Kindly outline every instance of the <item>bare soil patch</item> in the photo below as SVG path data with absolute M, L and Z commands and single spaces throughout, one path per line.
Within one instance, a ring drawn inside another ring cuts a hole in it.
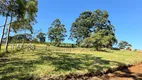
M 142 64 L 138 64 L 138 65 L 133 66 L 129 68 L 124 69 L 120 71 L 116 71 L 113 73 L 109 73 L 102 76 L 98 78 L 94 77 L 89 79 L 90 80 L 142 80 Z

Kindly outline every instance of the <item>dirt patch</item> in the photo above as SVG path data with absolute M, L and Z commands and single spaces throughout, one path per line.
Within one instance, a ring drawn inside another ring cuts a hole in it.
M 119 71 L 114 71 L 116 72 L 106 74 L 100 77 L 101 80 L 142 80 L 142 64 L 138 64 L 138 65 L 130 67 L 131 68 L 127 68 Z M 91 78 L 88 80 L 96 80 L 92 78 Z
M 122 65 L 116 68 L 112 69 L 111 68 L 109 69 L 105 72 L 98 71 L 94 72 L 91 72 L 83 75 L 77 74 L 70 74 L 65 76 L 51 77 L 47 76 L 41 77 L 38 79 L 36 80 L 142 80 L 142 63 L 140 64 L 138 64 L 134 66 L 129 65 L 125 66 L 127 65 Z
M 142 73 L 142 64 L 140 64 L 129 68 L 130 72 L 137 73 Z

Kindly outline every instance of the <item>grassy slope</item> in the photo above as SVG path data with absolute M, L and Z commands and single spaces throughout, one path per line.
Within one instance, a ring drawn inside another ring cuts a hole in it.
M 69 49 L 63 50 L 65 49 L 60 49 L 60 51 L 57 51 L 56 52 L 54 47 L 50 47 L 51 51 L 46 51 L 44 46 L 42 45 L 40 45 L 37 49 L 37 50 L 33 52 L 28 50 L 25 50 L 25 52 L 18 52 L 6 55 L 5 57 L 1 58 L 0 59 L 0 79 L 22 79 L 26 79 L 30 77 L 30 76 L 34 76 L 38 77 L 39 76 L 50 75 L 55 76 L 59 75 L 63 75 L 71 73 L 75 73 L 82 74 L 92 71 L 100 70 L 104 70 L 111 67 L 116 67 L 117 65 L 126 64 L 131 64 L 135 63 L 142 62 L 142 55 L 134 52 L 126 51 L 116 51 L 110 50 L 107 52 L 97 52 L 91 51 L 87 49 Z M 59 50 L 59 48 L 55 48 L 57 49 Z

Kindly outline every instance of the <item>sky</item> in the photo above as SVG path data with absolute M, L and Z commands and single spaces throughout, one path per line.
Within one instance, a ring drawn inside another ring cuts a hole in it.
M 37 18 L 36 18 L 38 23 L 34 25 L 33 24 L 34 30 L 40 30 L 41 28 L 42 32 L 43 32 L 47 33 L 48 29 L 52 23 L 56 18 L 59 18 L 61 20 L 62 24 L 64 24 L 67 30 L 67 34 L 68 36 L 65 40 L 64 42 L 73 43 L 76 41 L 67 40 L 70 34 L 70 30 L 72 22 L 80 15 L 80 13 L 87 10 L 92 11 L 97 10 L 95 9 L 106 10 L 109 14 L 109 19 L 113 25 L 114 25 L 116 30 L 115 33 L 118 40 L 119 41 L 123 41 L 121 40 L 128 41 L 133 47 L 133 49 L 142 49 L 142 4 L 142 0 L 38 0 L 38 9 Z M 0 25 L 4 24 L 3 23 L 3 19 L 4 18 L 0 17 Z

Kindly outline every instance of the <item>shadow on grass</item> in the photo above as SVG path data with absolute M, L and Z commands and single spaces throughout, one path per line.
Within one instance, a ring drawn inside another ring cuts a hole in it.
M 101 71 L 105 69 L 110 68 L 110 65 L 114 65 L 112 64 L 118 65 L 122 65 L 122 63 L 106 60 L 104 60 L 100 57 L 96 57 L 95 55 L 89 54 L 82 54 L 68 53 L 50 52 L 44 53 L 46 52 L 39 52 L 41 53 L 36 53 L 33 55 L 38 56 L 39 56 L 39 58 L 35 60 L 28 60 L 17 58 L 11 58 L 13 59 L 6 58 L 4 59 L 0 58 L 0 80 L 8 80 L 13 79 L 22 80 L 26 80 L 32 78 L 32 74 L 30 73 L 34 71 L 36 66 L 33 65 L 41 65 L 47 63 L 45 62 L 50 63 L 49 67 L 51 65 L 55 67 L 54 72 L 61 72 L 74 71 L 78 71 L 76 70 L 82 71 L 87 70 L 89 72 L 93 72 L 97 70 Z M 26 55 L 26 54 L 27 53 L 23 54 Z
M 51 56 L 46 55 L 42 55 L 41 58 L 43 60 L 51 63 L 52 66 L 53 64 L 56 68 L 55 71 L 64 71 L 79 70 L 87 70 L 89 72 L 93 72 L 97 70 L 102 71 L 102 70 L 110 68 L 110 65 L 123 65 L 125 64 L 114 61 L 104 60 L 100 57 L 96 57 L 95 55 L 89 54 L 80 54 L 70 53 L 66 53 L 52 52 L 53 53 L 49 55 Z
M 24 53 L 25 51 L 24 50 L 26 49 L 20 49 L 18 50 L 19 49 L 11 51 L 5 52 L 0 52 L 0 58 L 8 55 L 9 54 L 17 53 L 20 52 Z
M 9 59 L 5 57 L 6 58 L 0 58 L 0 80 L 31 80 L 29 79 L 33 78 L 32 74 L 29 74 L 33 71 L 34 71 L 35 66 L 33 65 L 36 64 L 42 64 L 42 61 L 40 60 L 32 60 L 26 61 L 22 59 L 18 58 L 15 58 Z

